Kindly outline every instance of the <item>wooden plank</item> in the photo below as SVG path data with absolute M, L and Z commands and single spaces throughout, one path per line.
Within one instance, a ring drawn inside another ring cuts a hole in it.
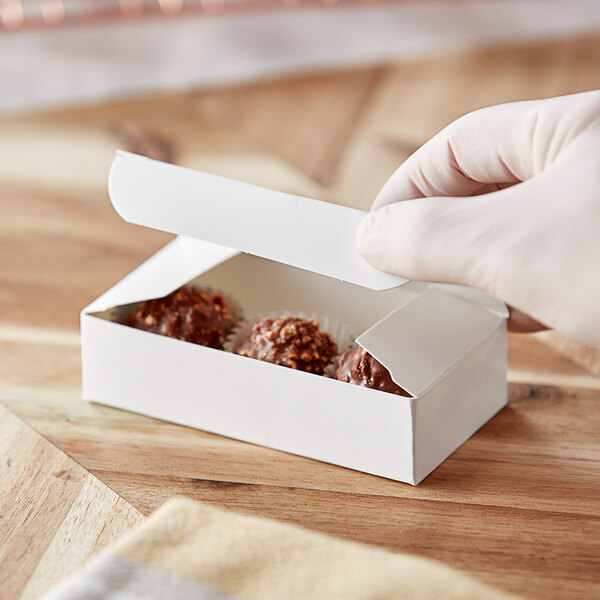
M 3 393 L 4 402 L 88 469 L 98 473 L 105 470 L 160 477 L 167 471 L 176 477 L 309 488 L 336 491 L 352 489 L 360 493 L 447 500 L 581 513 L 600 514 L 598 488 L 600 457 L 596 433 L 600 425 L 597 409 L 600 393 L 596 390 L 571 389 L 528 385 L 512 385 L 511 404 L 454 454 L 422 484 L 416 488 L 246 444 L 147 418 L 80 401 L 79 390 L 61 386 L 54 389 L 19 388 Z M 577 489 L 572 489 L 574 479 L 578 482 Z
M 15 374 L 16 384 L 5 388 L 1 397 L 11 408 L 146 515 L 173 495 L 180 494 L 229 508 L 294 522 L 336 535 L 441 559 L 490 583 L 534 598 L 559 597 L 567 590 L 575 598 L 589 597 L 598 583 L 593 534 L 600 518 L 600 443 L 596 436 L 600 423 L 597 409 L 600 393 L 594 389 L 512 384 L 510 406 L 484 427 L 419 486 L 413 487 L 85 402 L 79 398 L 78 347 L 62 347 L 64 373 L 53 378 L 53 368 L 34 385 L 23 385 L 27 373 Z M 585 372 L 531 336 L 511 336 L 511 362 L 540 378 L 562 372 L 568 380 Z M 533 563 L 526 557 L 541 543 L 546 557 L 563 551 L 566 524 L 587 535 L 576 537 L 578 549 L 568 556 L 559 571 L 551 560 Z M 50 346 L 12 342 L 10 351 L 26 353 L 13 366 L 57 352 Z M 447 538 L 447 524 L 456 522 L 465 527 L 461 534 L 466 550 L 458 550 L 458 532 Z M 399 531 L 381 525 L 391 514 Z M 429 541 L 409 542 L 417 532 Z M 509 548 L 496 557 L 498 544 L 508 544 Z M 507 528 L 507 519 L 515 522 L 515 528 Z M 414 533 L 405 540 L 404 530 Z
M 342 538 L 436 559 L 466 572 L 480 580 L 528 598 L 563 598 L 566 589 L 573 598 L 592 598 L 600 589 L 597 573 L 600 566 L 600 518 L 591 516 L 484 505 L 358 494 L 350 487 L 344 492 L 326 492 L 294 487 L 268 486 L 163 476 L 158 484 L 155 477 L 148 477 L 144 486 L 141 475 L 138 481 L 147 491 L 141 508 L 146 514 L 176 492 L 224 508 L 292 523 Z M 129 476 L 118 473 L 101 472 L 102 476 L 126 496 L 137 496 L 136 485 Z
M 539 334 L 540 340 L 571 360 L 576 364 L 596 375 L 600 375 L 600 349 L 591 347 L 575 340 L 573 340 L 555 331 L 549 331 Z
M 95 107 L 0 121 L 0 180 L 3 190 L 0 202 L 0 400 L 146 515 L 172 494 L 181 493 L 236 510 L 269 516 L 345 537 L 438 558 L 502 588 L 537 598 L 598 596 L 599 570 L 600 464 L 598 407 L 600 380 L 533 336 L 510 336 L 511 404 L 416 488 L 80 401 L 78 311 L 162 245 L 170 237 L 121 223 L 106 196 L 106 174 L 115 146 L 275 187 L 367 209 L 381 184 L 403 159 L 449 121 L 473 108 L 504 101 L 562 94 L 600 87 L 600 36 L 583 39 L 427 59 L 388 67 L 148 100 L 131 100 Z M 70 551 L 86 556 L 107 541 L 95 527 L 103 521 L 114 535 L 141 517 L 79 467 L 15 430 L 7 439 L 19 450 L 19 469 L 0 478 L 4 534 L 22 558 L 14 597 L 36 598 L 54 575 L 61 578 L 78 560 Z M 22 556 L 23 539 L 32 545 L 30 554 Z M 66 543 L 75 531 L 78 544 Z M 65 470 L 69 479 L 51 476 Z M 20 502 L 11 495 L 23 489 Z
M 548 344 L 547 340 L 550 333 L 554 339 L 556 332 L 547 331 L 534 334 L 509 334 L 509 359 L 508 378 L 510 382 L 571 387 L 581 387 L 591 389 L 600 389 L 600 374 L 595 374 L 586 361 L 577 361 L 573 353 L 564 352 L 562 348 L 558 348 L 553 344 Z M 589 352 L 585 355 L 592 356 L 600 351 L 584 346 Z M 583 346 L 572 340 L 568 341 L 574 346 Z
M 6 216 L 0 224 L 0 281 L 2 313 L 1 321 L 7 325 L 40 326 L 77 330 L 80 310 L 101 293 L 113 285 L 126 273 L 163 245 L 171 236 L 157 232 L 129 226 L 121 220 L 112 208 L 105 193 L 86 190 L 82 202 L 82 192 L 54 193 L 43 190 L 24 190 L 6 186 L 0 196 L 0 212 Z
M 108 488 L 84 469 L 0 405 L 0 510 L 0 587 L 3 599 L 35 600 L 66 576 L 81 566 L 87 559 L 143 518 L 141 513 Z

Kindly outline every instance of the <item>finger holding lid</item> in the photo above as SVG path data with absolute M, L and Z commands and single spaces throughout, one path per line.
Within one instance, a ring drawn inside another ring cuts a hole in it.
M 544 100 L 525 101 L 488 107 L 468 114 L 453 122 L 426 143 L 403 163 L 383 186 L 372 206 L 372 210 L 400 201 L 433 196 L 470 196 L 484 194 L 533 177 L 548 168 L 564 148 L 589 125 L 588 121 L 596 113 L 589 107 L 600 103 L 600 92 L 589 92 Z

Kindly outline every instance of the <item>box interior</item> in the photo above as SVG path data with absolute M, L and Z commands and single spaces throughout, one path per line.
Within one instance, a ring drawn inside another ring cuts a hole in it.
M 486 309 L 437 290 L 435 285 L 418 282 L 412 282 L 396 288 L 376 292 L 363 287 L 251 255 L 239 254 L 222 262 L 191 279 L 177 281 L 175 287 L 186 284 L 208 287 L 227 294 L 237 301 L 247 319 L 269 312 L 314 314 L 321 317 L 332 317 L 350 328 L 353 338 L 389 370 L 394 381 L 417 398 L 454 366 L 461 357 L 494 330 L 504 318 Z M 121 323 L 136 304 L 132 303 L 112 308 L 94 315 Z M 148 297 L 161 297 L 157 294 Z
M 418 295 L 419 291 L 406 286 L 376 293 L 369 289 L 247 254 L 241 254 L 223 263 L 194 279 L 191 283 L 200 286 L 208 285 L 231 295 L 241 304 L 246 317 L 272 311 L 313 313 L 338 319 L 348 325 L 357 336 L 404 303 Z
M 348 325 L 357 336 L 399 307 L 418 296 L 428 286 L 420 282 L 412 282 L 397 288 L 375 292 L 366 288 L 265 259 L 246 254 L 239 254 L 189 281 L 184 281 L 179 284 L 206 286 L 230 296 L 240 304 L 245 317 L 250 318 L 254 315 L 275 311 L 312 313 L 332 317 Z M 139 302 L 114 307 L 110 310 L 93 313 L 100 317 L 122 320 Z
M 231 296 L 241 307 L 246 318 L 268 312 L 297 313 L 313 313 L 317 315 L 331 317 L 346 324 L 356 337 L 395 310 L 418 296 L 428 285 L 417 282 L 413 282 L 394 289 L 376 292 L 357 285 L 337 280 L 269 260 L 246 254 L 239 254 L 186 282 L 180 283 L 211 288 Z M 94 316 L 121 323 L 139 302 L 116 306 L 106 311 L 94 312 Z

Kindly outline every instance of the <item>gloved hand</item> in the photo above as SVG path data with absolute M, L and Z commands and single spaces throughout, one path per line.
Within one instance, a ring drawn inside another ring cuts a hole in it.
M 360 253 L 374 268 L 412 279 L 463 284 L 486 290 L 533 319 L 521 318 L 521 330 L 537 321 L 583 342 L 600 347 L 600 90 L 545 100 L 514 103 L 490 107 L 465 115 L 437 134 L 402 164 L 383 187 L 358 231 L 357 244 Z

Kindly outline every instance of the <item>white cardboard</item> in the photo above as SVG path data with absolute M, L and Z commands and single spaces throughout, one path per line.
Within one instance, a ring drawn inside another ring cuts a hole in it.
M 506 319 L 509 317 L 509 311 L 505 303 L 501 300 L 479 289 L 453 284 L 445 284 L 437 283 L 435 287 L 444 292 L 453 295 L 485 308 L 491 312 L 500 316 Z
M 355 340 L 388 369 L 394 381 L 414 396 L 420 396 L 471 349 L 498 327 L 503 318 L 483 307 L 445 293 L 439 289 L 431 288 L 407 304 L 397 309 Z
M 90 400 L 265 446 L 404 481 L 414 481 L 412 454 L 412 399 L 404 398 L 399 401 L 393 396 L 301 372 L 134 329 L 89 315 L 83 315 L 82 322 L 84 397 Z
M 406 283 L 405 279 L 383 273 L 372 268 L 358 254 L 355 247 L 355 233 L 365 213 L 354 209 L 277 191 L 119 151 L 112 165 L 109 177 L 109 194 L 116 211 L 128 222 L 196 238 L 378 290 L 388 289 Z
M 507 404 L 507 335 L 506 320 L 499 327 L 466 354 L 459 363 L 415 402 L 414 423 L 414 475 L 417 483 L 423 479 L 492 417 Z
M 104 311 L 113 307 L 165 296 L 202 272 L 210 269 L 224 261 L 238 254 L 236 251 L 200 240 L 179 236 L 141 265 L 86 308 L 86 312 L 95 312 Z
M 416 484 L 506 404 L 506 322 L 501 305 L 484 295 L 459 288 L 414 282 L 378 291 L 311 272 L 255 256 L 192 238 L 178 237 L 81 312 L 83 395 L 87 399 L 231 437 L 409 483 Z M 225 290 L 242 303 L 248 314 L 277 310 L 305 311 L 336 317 L 357 331 L 366 331 L 357 340 L 391 369 L 395 380 L 415 396 L 408 399 L 149 333 L 113 322 L 104 311 L 118 307 L 127 312 L 135 301 L 162 296 L 193 279 L 198 284 Z M 119 207 L 131 217 L 130 209 L 137 215 L 137 208 L 125 200 L 127 184 L 119 183 Z M 138 156 L 120 167 L 133 165 L 132 178 L 145 175 Z M 150 219 L 157 226 L 158 195 L 152 202 L 154 207 L 142 220 Z M 202 192 L 198 179 L 191 178 L 194 194 Z M 171 171 L 151 162 L 167 180 Z M 141 194 L 142 188 L 136 184 L 133 195 Z M 153 182 L 166 189 L 168 182 Z M 124 170 L 118 178 L 126 179 Z

